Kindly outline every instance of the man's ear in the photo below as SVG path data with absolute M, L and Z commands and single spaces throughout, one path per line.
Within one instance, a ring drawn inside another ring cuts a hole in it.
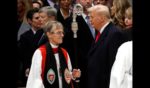
M 32 19 L 31 21 L 28 17 L 27 21 L 31 26 L 32 23 Z

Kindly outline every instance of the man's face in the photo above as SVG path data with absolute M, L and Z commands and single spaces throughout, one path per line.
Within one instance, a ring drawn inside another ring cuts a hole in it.
M 93 27 L 98 30 L 99 30 L 101 23 L 102 19 L 101 21 L 101 16 L 96 13 L 96 11 L 93 11 L 89 14 L 90 18 L 90 22 Z
M 84 7 L 82 8 L 88 8 L 92 6 L 92 0 L 79 0 L 80 4 Z
M 35 29 L 39 29 L 41 26 L 42 25 L 39 19 L 40 17 L 39 13 L 38 12 L 34 14 L 32 19 L 31 22 L 31 26 L 35 28 Z
M 48 21 L 52 21 L 56 20 L 54 16 L 48 16 L 47 13 L 43 12 L 41 12 L 39 13 L 40 17 L 40 21 L 42 25 L 42 26 L 46 24 Z
M 49 19 L 47 14 L 43 12 L 41 12 L 40 14 L 39 12 L 40 18 L 40 20 L 42 24 L 43 26 L 48 20 Z

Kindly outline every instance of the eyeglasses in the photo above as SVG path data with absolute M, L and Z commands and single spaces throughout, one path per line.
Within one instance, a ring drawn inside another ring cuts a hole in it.
M 57 35 L 59 35 L 63 34 L 64 35 L 66 33 L 62 32 L 50 32 Z

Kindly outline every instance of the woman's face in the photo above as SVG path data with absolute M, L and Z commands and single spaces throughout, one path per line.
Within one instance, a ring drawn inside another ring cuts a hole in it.
M 56 28 L 54 31 L 50 32 L 47 33 L 48 39 L 49 37 L 50 42 L 56 45 L 58 45 L 62 43 L 63 42 L 64 32 L 62 28 Z

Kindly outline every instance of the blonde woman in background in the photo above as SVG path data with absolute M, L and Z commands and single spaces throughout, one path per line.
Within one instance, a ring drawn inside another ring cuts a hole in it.
M 129 4 L 128 0 L 113 0 L 113 4 L 111 8 L 111 15 L 113 23 L 120 28 L 125 28 L 124 17 L 125 19 L 125 10 L 130 7 L 130 2 Z

